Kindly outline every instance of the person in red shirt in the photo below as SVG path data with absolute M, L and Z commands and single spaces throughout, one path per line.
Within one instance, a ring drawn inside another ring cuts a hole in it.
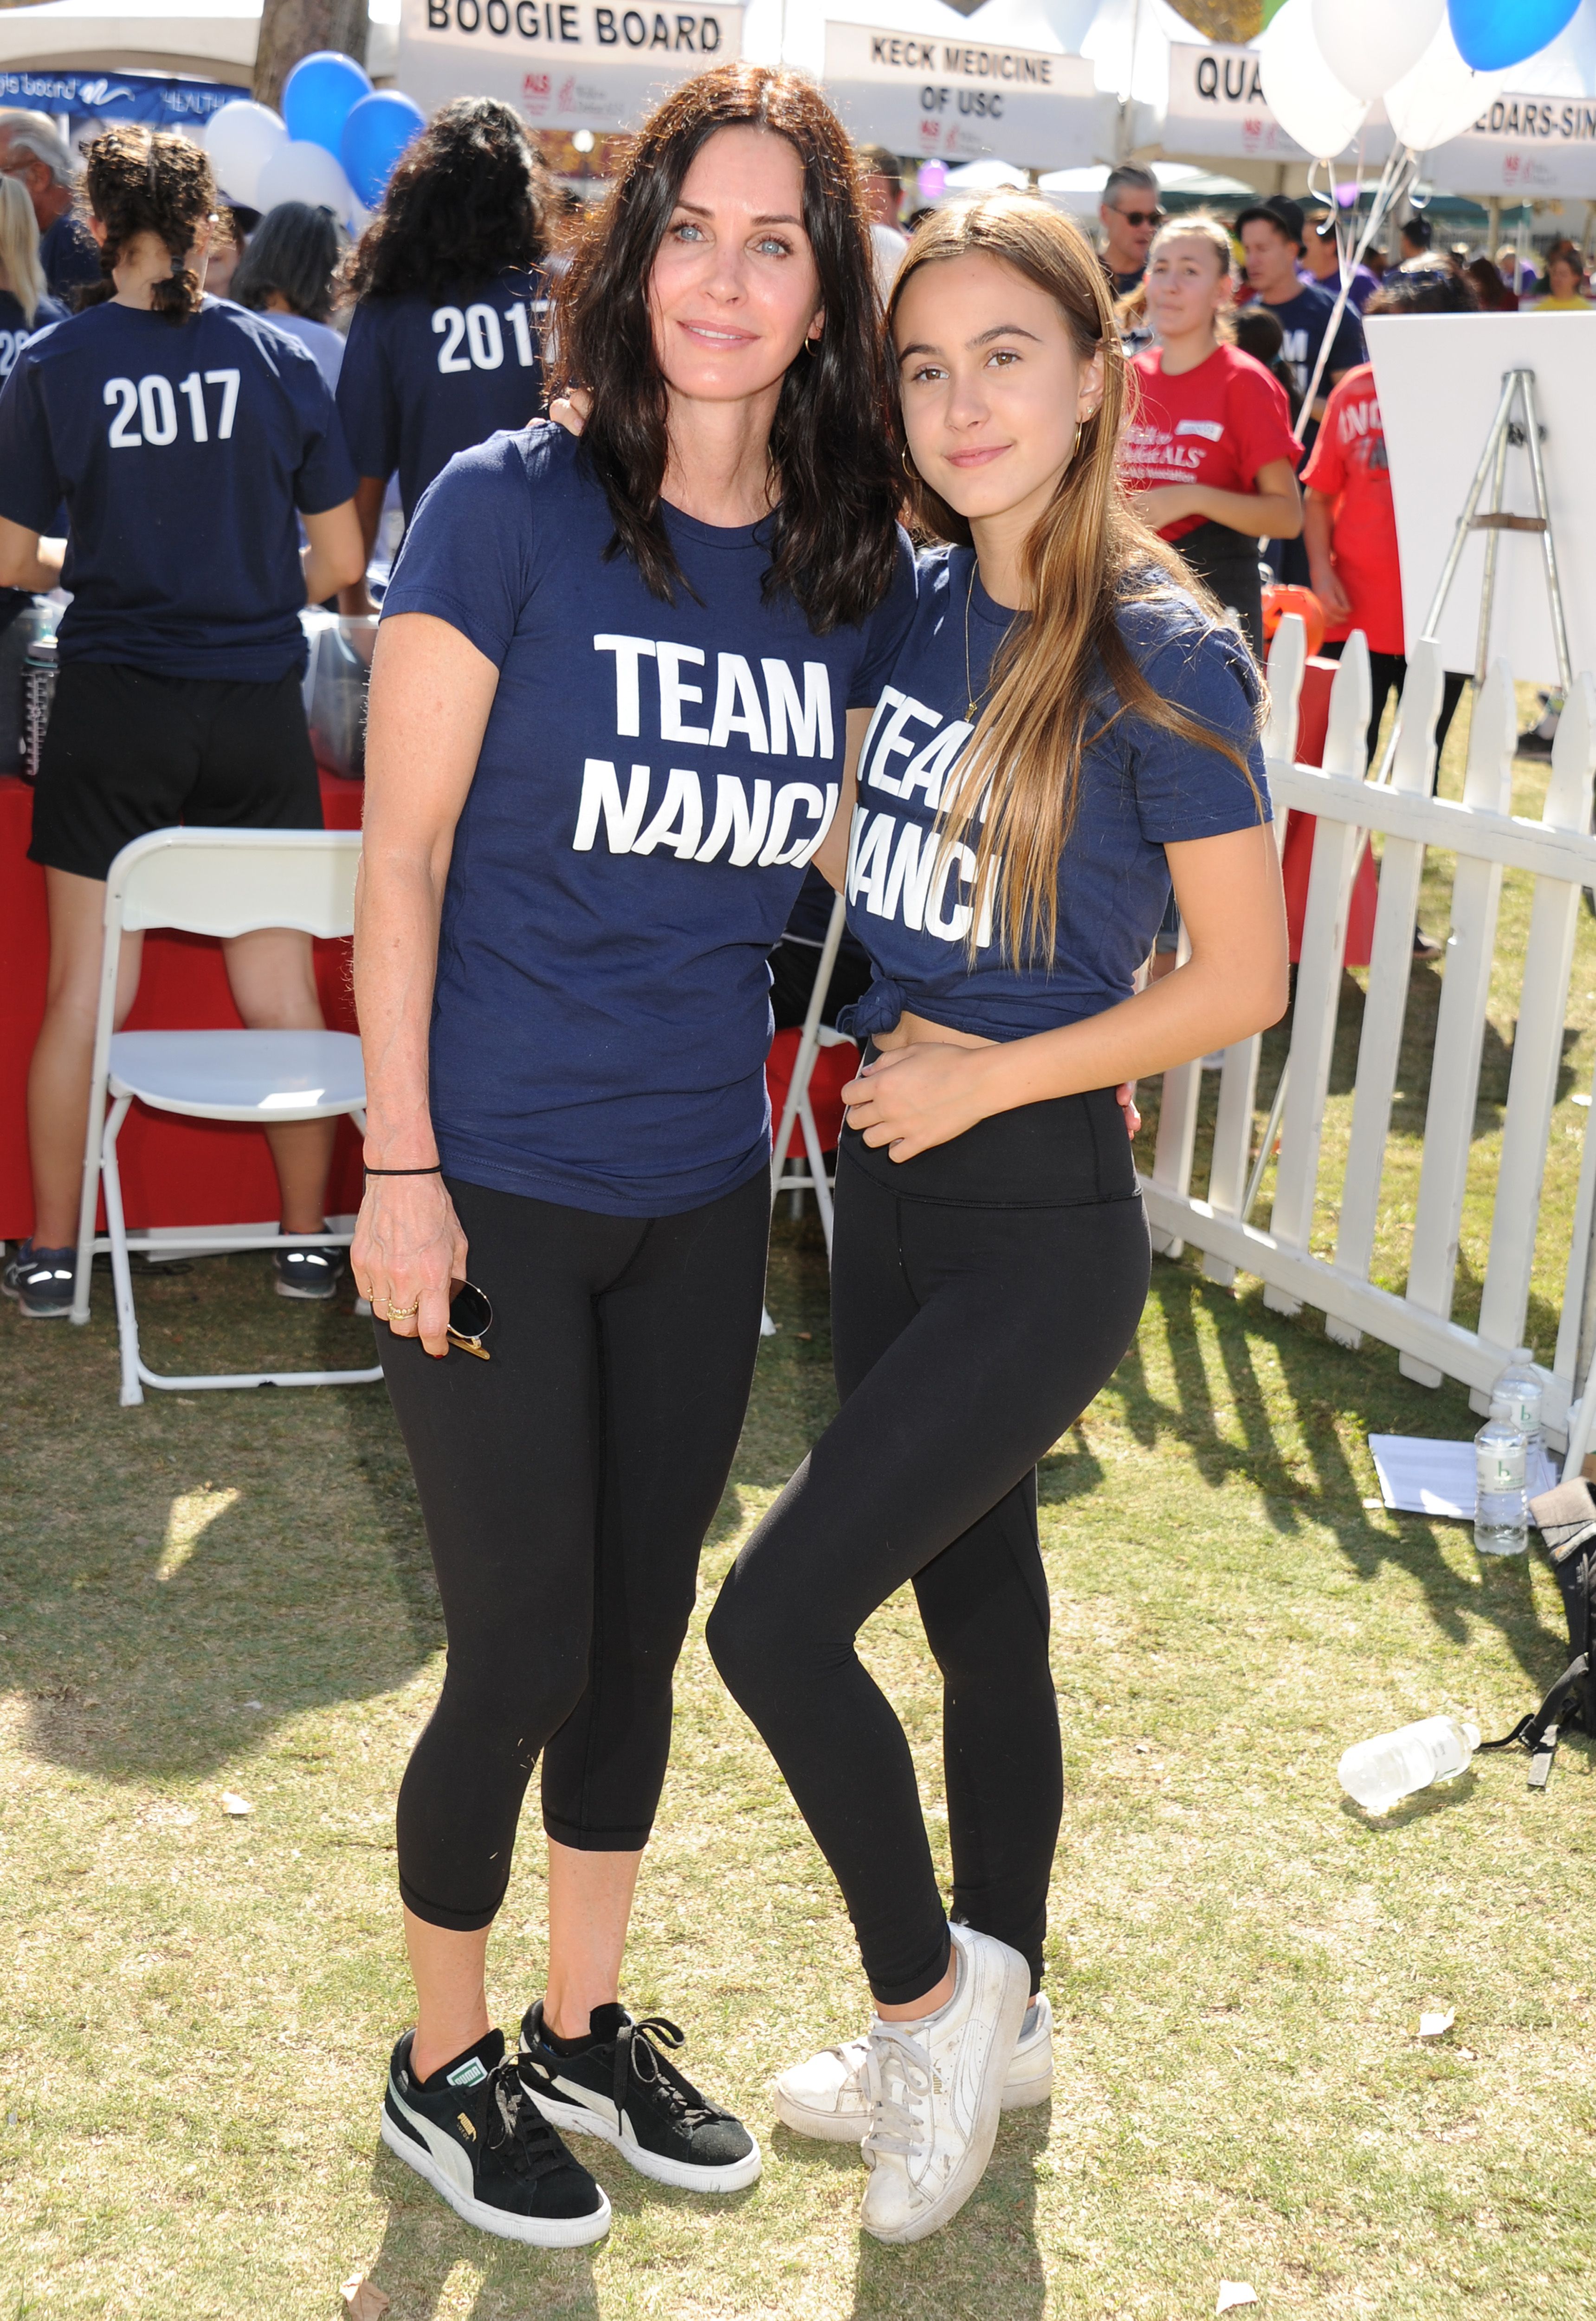
M 1166 223 L 1151 244 L 1146 283 L 1147 314 L 1159 343 L 1134 357 L 1131 367 L 1138 395 L 1122 441 L 1120 466 L 1138 514 L 1173 545 L 1221 603 L 1234 608 L 1256 657 L 1264 659 L 1258 538 L 1296 538 L 1303 522 L 1294 466 L 1299 454 L 1284 391 L 1265 367 L 1228 341 L 1231 256 L 1229 237 L 1219 221 L 1198 214 Z
M 1332 391 L 1314 448 L 1302 476 L 1306 502 L 1303 531 L 1312 587 L 1326 611 L 1326 654 L 1338 659 L 1342 644 L 1355 629 L 1363 631 L 1370 654 L 1372 707 L 1367 745 L 1372 762 L 1389 695 L 1401 692 L 1406 672 L 1402 591 L 1390 474 L 1373 367 L 1365 363 L 1347 372 Z M 1474 311 L 1468 287 L 1445 268 L 1397 277 L 1371 301 L 1368 314 Z M 1462 694 L 1465 676 L 1447 671 L 1437 731 L 1437 757 Z

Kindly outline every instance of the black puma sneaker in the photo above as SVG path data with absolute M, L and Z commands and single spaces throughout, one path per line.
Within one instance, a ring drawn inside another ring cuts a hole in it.
M 523 2016 L 519 2061 L 523 2084 L 546 2120 L 563 2133 L 598 2135 L 640 2173 L 657 2182 L 694 2191 L 728 2192 L 744 2189 L 760 2175 L 763 2160 L 755 2139 L 732 2114 L 707 2101 L 672 2064 L 661 2048 L 678 2050 L 685 2036 L 676 2025 L 657 2016 L 636 2022 L 616 2003 L 594 2009 L 590 2017 L 591 2037 L 573 2052 L 560 2052 L 545 2029 L 540 2002 Z
M 422 2082 L 409 2070 L 413 2033 L 406 2033 L 394 2050 L 381 2125 L 381 2138 L 394 2154 L 420 2174 L 463 2219 L 490 2233 L 543 2247 L 569 2247 L 596 2241 L 609 2229 L 612 2210 L 604 2192 L 567 2150 L 523 2090 L 515 2061 L 505 2056 L 503 2034 L 496 2030 Z

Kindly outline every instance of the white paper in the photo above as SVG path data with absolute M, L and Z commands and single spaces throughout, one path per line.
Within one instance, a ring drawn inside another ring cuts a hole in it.
M 1473 1441 L 1459 1442 L 1372 1434 L 1369 1444 L 1386 1508 L 1455 1520 L 1473 1520 L 1476 1504 L 1475 1455 Z M 1527 1490 L 1531 1497 L 1553 1488 L 1559 1478 L 1544 1451 L 1531 1455 L 1527 1463 Z

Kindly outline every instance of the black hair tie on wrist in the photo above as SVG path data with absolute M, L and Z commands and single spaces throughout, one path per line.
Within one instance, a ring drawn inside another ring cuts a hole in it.
M 441 1174 L 441 1164 L 435 1164 L 423 1168 L 389 1169 L 375 1169 L 363 1165 L 364 1173 L 367 1178 L 380 1177 L 415 1176 L 436 1173 Z

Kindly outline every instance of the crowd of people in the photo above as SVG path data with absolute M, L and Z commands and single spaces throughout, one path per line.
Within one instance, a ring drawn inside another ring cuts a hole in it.
M 776 1761 L 851 1917 L 872 2012 L 859 2037 L 783 2071 L 774 2107 L 796 2132 L 860 2148 L 863 2227 L 884 2243 L 916 2242 L 956 2215 L 984 2173 L 1002 2108 L 1043 2101 L 1053 2081 L 1043 1943 L 1063 1789 L 1035 1463 L 1099 1392 L 1133 1339 L 1149 1279 L 1129 1084 L 1260 1031 L 1286 1006 L 1285 923 L 1261 754 L 1261 539 L 1301 549 L 1337 640 L 1366 630 L 1381 701 L 1404 669 L 1388 488 L 1357 314 L 1467 308 L 1461 274 L 1413 258 L 1335 305 L 1333 244 L 1280 196 L 1220 221 L 1165 217 L 1149 172 L 1113 174 L 1102 249 L 1036 195 L 995 194 L 900 222 L 895 157 L 855 149 L 804 77 L 731 64 L 683 84 L 643 125 L 609 195 L 556 250 L 554 191 L 513 111 L 462 98 L 432 119 L 353 250 L 306 205 L 229 215 L 202 150 L 173 133 L 111 128 L 75 160 L 34 115 L 0 116 L 0 266 L 10 339 L 0 404 L 0 586 L 68 596 L 33 815 L 51 924 L 49 999 L 28 1088 L 37 1224 L 5 1279 L 31 1320 L 68 1311 L 106 870 L 130 840 L 167 825 L 321 826 L 301 687 L 306 602 L 366 614 L 385 505 L 403 531 L 373 658 L 354 978 L 367 1068 L 366 1187 L 350 1255 L 414 1475 L 449 1630 L 445 1678 L 397 1798 L 398 1883 L 417 2014 L 393 2050 L 379 2130 L 393 2153 L 479 2227 L 545 2247 L 598 2238 L 610 2203 L 564 2137 L 593 2138 L 655 2182 L 723 2194 L 759 2174 L 756 2135 L 677 2067 L 682 2032 L 622 2004 L 625 1936 L 669 1757 L 672 1677 L 751 1388 L 771 1207 L 765 1067 L 773 1013 L 802 1014 L 835 891 L 852 944 L 832 1010 L 860 1047 L 837 1165 L 833 1294 L 839 1412 L 741 1551 L 708 1624 L 713 1661 Z M 856 1650 L 864 1622 L 910 1583 L 943 1676 L 952 1906 L 939 1888 L 906 1737 Z M 485 1957 L 538 1766 L 548 1857 L 547 1976 L 511 2047 L 486 2011 Z M 330 1297 L 345 1261 L 324 1220 L 330 1130 L 277 1128 L 285 1296 Z M 271 930 L 226 946 L 246 1024 L 319 1025 L 307 939 Z M 1187 955 L 1146 972 L 1177 907 Z M 118 1016 L 137 991 L 139 938 L 123 939 Z

